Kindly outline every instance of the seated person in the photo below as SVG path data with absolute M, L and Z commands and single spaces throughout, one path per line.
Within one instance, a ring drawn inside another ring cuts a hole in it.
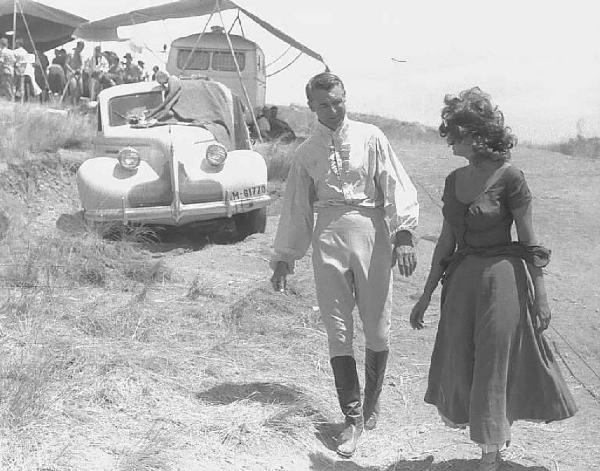
M 269 108 L 265 106 L 257 113 L 256 118 L 257 123 L 258 127 L 258 132 L 263 139 L 268 139 L 270 134 L 270 130 L 271 130 L 268 117 L 269 113 Z
M 154 119 L 161 121 L 174 117 L 176 118 L 173 108 L 180 98 L 182 86 L 179 78 L 169 74 L 163 70 L 159 70 L 156 74 L 156 81 L 164 88 L 164 101 L 157 107 L 146 114 L 146 119 Z
M 66 87 L 66 75 L 63 66 L 54 58 L 53 63 L 48 66 L 47 74 L 48 84 L 51 93 L 61 95 Z
M 267 117 L 269 124 L 270 128 L 269 135 L 268 133 L 270 139 L 280 139 L 287 142 L 293 141 L 296 137 L 294 132 L 290 126 L 284 121 L 278 118 L 277 117 L 278 109 L 276 106 L 272 106 L 269 110 Z

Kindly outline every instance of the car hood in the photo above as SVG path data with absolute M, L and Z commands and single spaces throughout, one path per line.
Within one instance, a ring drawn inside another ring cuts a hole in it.
M 189 159 L 196 160 L 205 156 L 207 147 L 211 144 L 218 142 L 212 133 L 203 127 L 182 125 L 167 125 L 148 128 L 133 128 L 129 126 L 111 127 L 108 132 L 99 134 L 94 141 L 94 156 L 112 156 L 117 157 L 121 149 L 128 147 L 133 147 L 139 152 L 142 159 L 148 162 L 153 169 L 160 175 L 164 174 L 165 166 L 169 167 L 170 156 L 174 155 L 178 161 L 183 162 Z
M 120 126 L 111 128 L 104 133 L 98 136 L 98 140 L 114 139 L 120 141 L 127 140 L 140 141 L 150 139 L 154 141 L 158 141 L 169 147 L 173 144 L 190 139 L 209 142 L 213 142 L 216 140 L 214 135 L 206 128 L 199 126 L 176 124 L 177 125 L 168 124 L 149 127 L 133 127 L 129 125 Z

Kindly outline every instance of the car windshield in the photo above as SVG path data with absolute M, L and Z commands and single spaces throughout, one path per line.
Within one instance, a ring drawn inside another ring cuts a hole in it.
M 138 118 L 142 117 L 145 111 L 154 109 L 163 102 L 162 90 L 157 90 L 148 92 L 126 95 L 112 98 L 109 102 L 109 126 L 119 126 L 128 124 L 131 118 Z

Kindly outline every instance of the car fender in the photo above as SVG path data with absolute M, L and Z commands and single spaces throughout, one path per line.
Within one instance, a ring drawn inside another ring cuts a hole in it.
M 169 180 L 161 179 L 159 175 L 147 162 L 142 160 L 137 168 L 133 170 L 125 170 L 119 163 L 117 158 L 111 157 L 96 157 L 84 161 L 78 170 L 76 179 L 78 190 L 84 210 L 98 210 L 119 208 L 123 206 L 130 206 L 129 198 L 131 190 L 135 187 L 143 191 L 147 187 L 149 195 L 155 200 L 162 195 L 168 205 L 171 197 Z

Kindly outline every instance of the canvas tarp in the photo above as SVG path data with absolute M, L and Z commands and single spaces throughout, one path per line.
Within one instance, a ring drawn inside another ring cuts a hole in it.
M 227 88 L 220 84 L 209 80 L 179 79 L 171 75 L 168 84 L 168 92 L 163 103 L 157 108 L 149 113 L 147 117 L 158 119 L 157 125 L 176 124 L 181 121 L 191 125 L 201 126 L 211 131 L 217 140 L 229 150 L 240 149 L 249 149 L 249 137 L 245 123 L 243 109 L 241 100 Z
M 28 27 L 36 47 L 43 51 L 49 50 L 72 40 L 74 31 L 78 26 L 87 22 L 85 18 L 80 17 L 59 9 L 48 6 L 41 3 L 28 0 L 0 0 L 0 34 L 5 37 L 5 33 L 13 30 L 13 15 L 16 6 L 16 36 L 23 38 L 26 49 L 32 51 L 31 42 L 27 31 Z
M 181 0 L 113 16 L 81 25 L 74 34 L 83 39 L 94 41 L 114 41 L 128 39 L 119 37 L 117 31 L 118 27 L 140 24 L 152 21 L 208 15 L 217 9 L 223 11 L 233 9 L 237 9 L 275 36 L 309 56 L 325 64 L 321 55 L 291 37 L 242 7 L 230 0 Z

